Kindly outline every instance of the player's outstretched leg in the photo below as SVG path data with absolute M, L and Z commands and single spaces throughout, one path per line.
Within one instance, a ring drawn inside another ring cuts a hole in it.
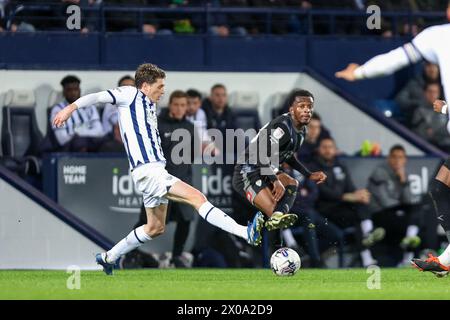
M 104 271 L 108 275 L 112 275 L 114 267 L 120 257 L 142 245 L 146 242 L 151 240 L 164 233 L 167 210 L 167 204 L 162 204 L 153 208 L 146 208 L 147 218 L 147 224 L 141 226 L 133 230 L 123 239 L 116 244 L 112 249 L 107 252 L 96 255 L 96 262 L 102 266 Z
M 450 243 L 450 157 L 440 169 L 436 177 L 430 185 L 430 191 L 429 193 L 433 201 L 434 207 L 439 221 L 446 233 L 447 237 Z M 448 275 L 450 268 L 450 244 L 439 257 L 435 257 L 430 254 L 428 259 L 414 259 L 411 261 L 412 265 L 422 271 L 429 271 L 440 277 Z
M 198 190 L 182 181 L 176 181 L 170 188 L 166 196 L 169 200 L 186 203 L 194 207 L 199 213 L 201 217 L 211 224 L 225 231 L 247 240 L 248 243 L 255 246 L 260 244 L 262 239 L 261 231 L 264 224 L 264 220 L 261 213 L 257 213 L 251 222 L 246 226 L 239 225 L 235 220 L 209 202 L 203 194 Z

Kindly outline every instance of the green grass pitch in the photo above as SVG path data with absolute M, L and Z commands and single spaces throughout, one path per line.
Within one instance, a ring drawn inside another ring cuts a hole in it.
M 64 271 L 0 271 L 0 299 L 157 299 L 161 300 L 172 299 L 203 299 L 207 300 L 218 299 L 240 299 L 261 300 L 284 299 L 450 299 L 450 277 L 440 279 L 429 273 L 422 273 L 409 267 L 405 269 L 381 269 L 380 280 L 381 288 L 369 290 L 367 286 L 367 280 L 371 275 L 364 269 L 351 269 L 329 270 L 301 269 L 294 277 L 276 277 L 269 269 L 168 269 L 122 270 L 116 271 L 114 276 L 108 277 L 100 271 L 81 271 L 80 283 L 80 290 L 68 290 L 67 281 L 70 275 Z

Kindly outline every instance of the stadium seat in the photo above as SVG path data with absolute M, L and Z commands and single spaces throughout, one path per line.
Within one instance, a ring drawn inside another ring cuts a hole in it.
M 235 117 L 235 127 L 238 129 L 242 129 L 245 131 L 250 129 L 254 129 L 256 133 L 260 129 L 261 125 L 257 109 L 233 108 L 233 112 Z M 249 142 L 254 136 L 246 137 L 245 144 L 247 146 Z
M 270 113 L 272 118 L 274 118 L 281 114 L 283 108 L 285 104 L 288 94 L 287 92 L 277 92 L 270 96 L 264 108 L 264 112 L 267 113 L 271 112 Z
M 64 98 L 61 91 L 52 90 L 49 95 L 48 100 L 47 106 L 53 106 L 63 100 Z
M 42 140 L 42 135 L 38 127 L 35 114 L 35 101 L 34 92 L 30 90 L 9 90 L 5 97 L 5 103 L 2 110 L 2 146 L 3 156 L 7 159 L 8 167 L 19 174 L 40 174 L 40 166 L 38 158 L 40 144 Z
M 52 106 L 51 106 L 47 108 L 46 113 L 46 124 L 47 122 L 46 130 L 46 134 L 41 144 L 40 148 L 40 152 L 43 153 L 47 153 L 55 151 L 59 146 L 59 144 L 54 133 L 50 120 L 50 116 L 52 108 Z
M 254 91 L 235 91 L 230 94 L 229 99 L 229 105 L 234 109 L 235 108 L 246 109 L 258 109 L 259 103 L 259 97 L 258 92 Z

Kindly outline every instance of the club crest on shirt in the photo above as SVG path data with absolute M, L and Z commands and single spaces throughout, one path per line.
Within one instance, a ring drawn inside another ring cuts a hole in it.
M 151 110 L 147 109 L 147 115 L 146 120 L 149 125 L 156 127 L 157 125 L 157 119 L 156 112 L 153 110 Z
M 279 127 L 277 128 L 273 131 L 272 137 L 273 136 L 276 140 L 280 140 L 283 137 L 285 133 L 283 129 Z

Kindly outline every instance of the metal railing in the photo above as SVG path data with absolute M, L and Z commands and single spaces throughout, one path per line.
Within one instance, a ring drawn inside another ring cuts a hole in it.
M 101 4 L 94 6 L 81 7 L 82 19 L 88 20 L 90 24 L 96 26 L 93 31 L 102 32 L 110 31 L 108 25 L 114 18 L 109 17 L 112 13 L 116 15 L 115 19 L 121 19 L 120 14 L 129 15 L 135 15 L 136 20 L 133 24 L 135 31 L 140 32 L 142 26 L 146 22 L 146 15 L 155 15 L 158 22 L 169 23 L 181 18 L 190 19 L 195 16 L 197 22 L 197 34 L 207 33 L 210 28 L 218 23 L 217 17 L 221 17 L 221 20 L 228 20 L 231 26 L 240 26 L 233 20 L 243 14 L 246 18 L 245 25 L 257 24 L 260 29 L 258 34 L 274 34 L 274 26 L 281 23 L 288 24 L 294 20 L 301 25 L 299 30 L 293 32 L 288 30 L 287 33 L 293 34 L 297 33 L 304 34 L 337 34 L 348 32 L 348 28 L 353 28 L 354 34 L 372 34 L 366 27 L 366 22 L 369 16 L 365 11 L 344 9 L 340 10 L 275 8 L 246 8 L 216 7 L 209 5 L 201 7 L 181 7 L 169 8 L 157 7 L 109 6 Z M 387 21 L 393 34 L 411 35 L 413 24 L 418 24 L 423 27 L 432 24 L 446 23 L 445 12 L 424 12 L 402 11 L 397 12 L 391 11 L 387 12 L 381 11 L 381 17 L 386 25 Z M 14 21 L 19 18 L 30 23 L 41 21 L 54 22 L 64 22 L 68 17 L 62 5 L 42 4 L 38 5 L 20 5 L 10 8 L 6 18 L 6 26 L 9 30 Z M 407 33 L 401 33 L 402 26 L 407 26 Z M 53 31 L 57 29 L 51 29 L 42 31 Z

